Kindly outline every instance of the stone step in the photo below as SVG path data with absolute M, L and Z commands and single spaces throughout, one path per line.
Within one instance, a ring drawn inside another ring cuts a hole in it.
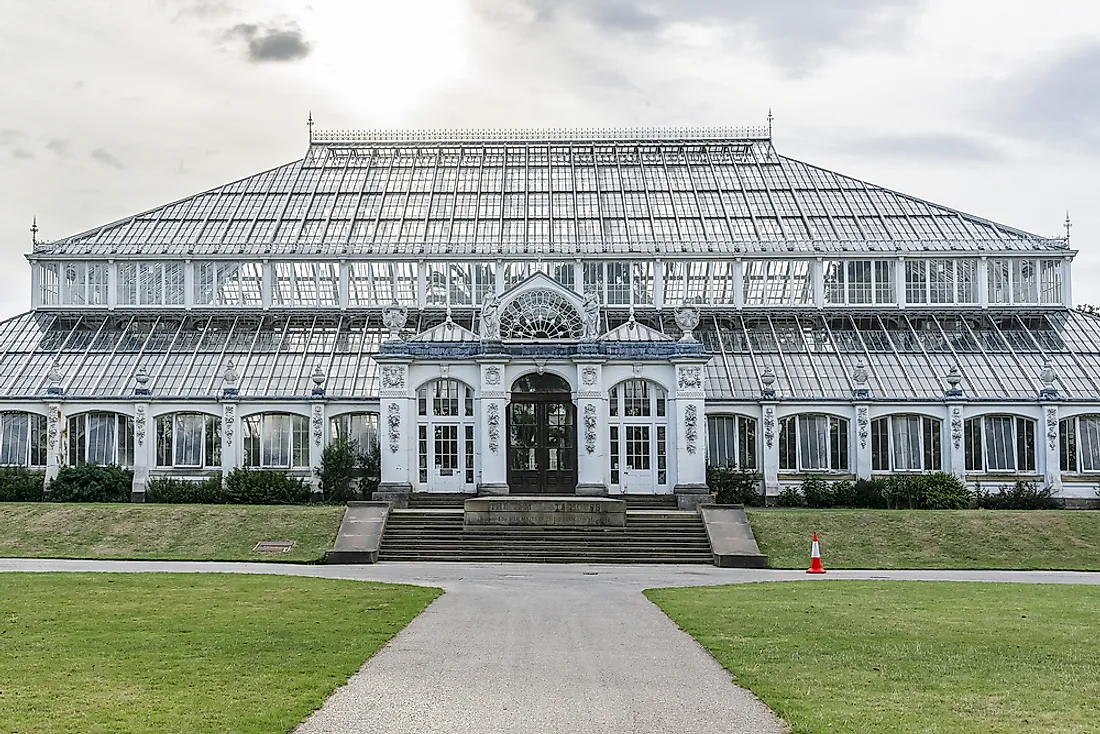
M 652 555 L 648 556 L 627 555 L 615 556 L 581 556 L 573 554 L 557 555 L 522 555 L 500 554 L 476 555 L 466 553 L 450 554 L 393 554 L 382 552 L 379 557 L 379 562 L 455 562 L 478 563 L 537 563 L 633 565 L 664 564 L 711 565 L 713 560 L 710 554 L 702 554 L 696 557 Z

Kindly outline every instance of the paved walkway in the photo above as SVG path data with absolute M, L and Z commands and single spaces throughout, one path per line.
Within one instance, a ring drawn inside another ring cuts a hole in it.
M 415 583 L 444 587 L 447 592 L 382 650 L 297 730 L 300 734 L 418 732 L 558 732 L 574 734 L 589 732 L 709 732 L 766 734 L 787 731 L 781 721 L 750 693 L 732 684 L 729 674 L 639 593 L 644 588 L 783 580 L 818 581 L 800 572 L 682 567 L 566 566 L 471 564 L 390 564 L 350 567 L 217 563 L 122 562 L 0 559 L 0 571 L 140 571 L 266 573 Z M 1100 574 L 1041 572 L 832 571 L 825 578 L 949 580 L 1100 584 Z

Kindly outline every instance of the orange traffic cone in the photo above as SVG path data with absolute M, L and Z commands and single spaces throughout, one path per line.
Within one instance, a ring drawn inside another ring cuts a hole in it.
M 806 572 L 810 574 L 825 574 L 826 572 L 821 563 L 818 539 L 815 531 L 813 535 L 811 558 L 811 563 L 810 568 Z

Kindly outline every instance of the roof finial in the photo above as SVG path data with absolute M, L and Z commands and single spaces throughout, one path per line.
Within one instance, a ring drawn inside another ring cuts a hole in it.
M 313 141 L 313 131 L 314 123 L 311 112 L 310 110 L 307 121 L 307 126 L 309 130 L 309 142 L 312 143 Z
M 37 239 L 37 234 L 39 230 L 37 223 L 37 219 L 35 214 L 32 221 L 32 226 L 30 229 L 32 236 L 32 245 L 36 246 L 38 244 Z
M 1072 223 L 1068 209 L 1066 213 L 1066 218 L 1064 223 L 1065 231 L 1065 241 L 1067 244 L 1070 242 Z
M 767 119 L 768 125 L 768 138 L 771 139 L 772 137 L 773 122 L 774 118 L 772 111 L 772 108 L 769 107 Z

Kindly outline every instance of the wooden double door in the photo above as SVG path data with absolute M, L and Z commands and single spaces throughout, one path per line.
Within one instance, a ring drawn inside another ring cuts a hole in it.
M 507 414 L 508 456 L 508 483 L 511 494 L 575 494 L 577 483 L 576 411 L 570 393 L 513 393 Z

